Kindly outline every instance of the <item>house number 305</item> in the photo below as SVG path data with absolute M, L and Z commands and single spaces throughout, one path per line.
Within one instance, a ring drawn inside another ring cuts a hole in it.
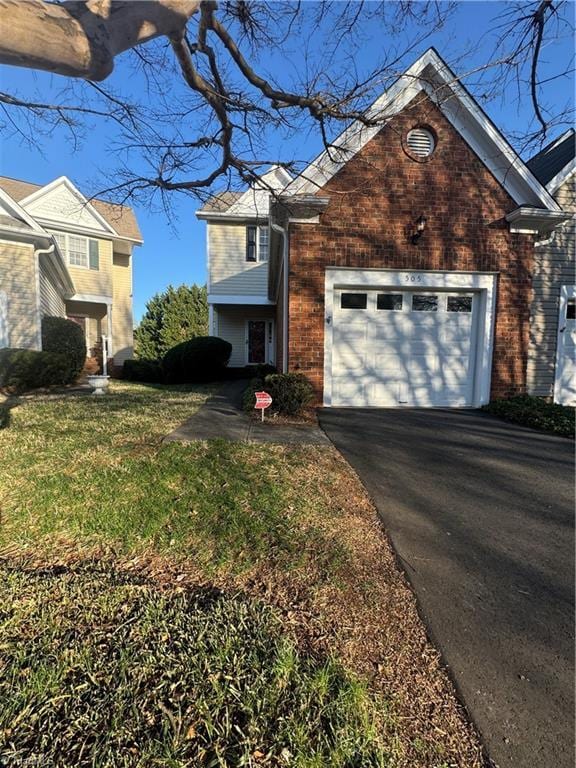
M 404 282 L 407 283 L 421 283 L 422 281 L 422 275 L 418 274 L 405 274 L 404 278 Z

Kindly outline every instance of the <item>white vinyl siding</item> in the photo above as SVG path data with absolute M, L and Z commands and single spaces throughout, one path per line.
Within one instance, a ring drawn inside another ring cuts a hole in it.
M 58 288 L 49 275 L 42 259 L 41 258 L 39 276 L 40 284 L 40 300 L 41 314 L 44 316 L 55 316 L 64 317 L 66 313 L 65 302 Z
M 246 224 L 208 222 L 208 249 L 210 294 L 254 296 L 267 297 L 268 291 L 268 261 L 246 262 Z
M 527 370 L 527 391 L 532 395 L 549 397 L 553 396 L 561 285 L 576 285 L 576 268 L 574 257 L 576 238 L 574 221 L 569 221 L 557 228 L 549 242 L 536 247 L 534 264 L 533 283 L 534 298 L 532 302 L 530 324 L 530 340 Z M 560 187 L 555 197 L 566 211 L 576 212 L 576 194 L 574 188 L 574 175 Z
M 241 367 L 246 365 L 246 319 L 273 319 L 275 314 L 274 307 L 218 306 L 215 308 L 214 327 L 214 334 L 232 344 L 232 353 L 228 366 L 233 367 Z

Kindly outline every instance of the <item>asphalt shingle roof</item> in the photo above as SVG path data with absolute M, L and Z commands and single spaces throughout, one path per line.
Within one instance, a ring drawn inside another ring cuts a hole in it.
M 234 202 L 240 198 L 245 193 L 238 191 L 222 191 L 211 196 L 202 207 L 199 211 L 206 212 L 224 213 L 232 206 Z
M 530 170 L 545 187 L 576 155 L 576 138 L 574 129 L 571 129 L 549 144 L 533 157 L 526 164 Z
M 94 208 L 115 230 L 120 236 L 135 240 L 143 240 L 133 209 L 128 206 L 120 205 L 93 198 L 90 202 Z M 8 177 L 0 176 L 0 186 L 14 201 L 19 202 L 44 186 Z

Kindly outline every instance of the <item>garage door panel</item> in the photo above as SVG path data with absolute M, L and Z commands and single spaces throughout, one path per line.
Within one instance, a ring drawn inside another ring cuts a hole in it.
M 412 311 L 411 290 L 405 291 L 401 311 L 386 311 L 385 307 L 377 308 L 377 289 L 367 291 L 366 309 L 348 314 L 344 311 L 335 313 L 332 353 L 332 401 L 334 405 L 442 407 L 471 405 L 473 400 L 476 306 L 473 300 L 466 305 L 473 311 L 447 311 L 447 307 L 455 306 L 454 301 L 438 293 L 437 311 Z
M 333 383 L 335 402 L 342 405 L 356 405 L 360 406 L 368 404 L 366 396 L 366 381 L 364 376 L 361 375 L 357 376 L 352 375 L 344 377 L 339 376 L 334 378 Z

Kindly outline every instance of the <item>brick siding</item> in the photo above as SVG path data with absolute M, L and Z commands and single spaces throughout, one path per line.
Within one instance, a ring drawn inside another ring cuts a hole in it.
M 505 397 L 525 391 L 530 302 L 532 293 L 533 236 L 511 234 L 503 215 L 518 207 L 439 110 L 429 100 L 418 97 L 376 135 L 317 194 L 331 199 L 318 224 L 290 224 L 289 317 L 289 368 L 306 374 L 314 384 L 319 401 L 322 397 L 324 352 L 324 279 L 326 267 L 383 268 L 414 270 L 484 271 L 499 273 L 492 378 L 492 397 Z M 401 141 L 414 125 L 430 126 L 438 141 L 433 155 L 425 161 L 414 161 L 403 151 Z M 427 216 L 426 231 L 416 245 L 409 240 L 418 216 Z

